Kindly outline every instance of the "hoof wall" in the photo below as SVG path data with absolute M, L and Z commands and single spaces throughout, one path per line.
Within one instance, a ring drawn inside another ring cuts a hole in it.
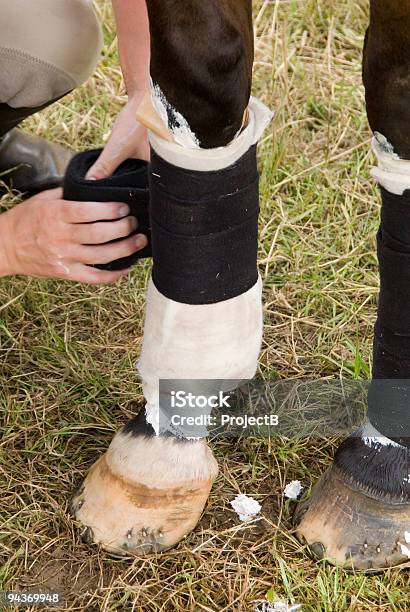
M 294 521 L 297 536 L 300 542 L 307 546 L 312 555 L 318 559 L 325 559 L 331 563 L 347 569 L 368 572 L 374 572 L 399 565 L 410 561 L 403 549 L 406 544 L 405 532 L 410 532 L 410 504 L 387 498 L 378 499 L 348 481 L 347 477 L 334 465 L 315 486 L 309 499 L 300 503 L 295 512 Z
M 111 470 L 105 455 L 94 464 L 82 485 L 72 499 L 70 510 L 75 519 L 83 525 L 82 541 L 87 544 L 99 544 L 112 558 L 120 559 L 160 552 L 170 548 L 176 544 L 197 525 L 209 494 L 213 480 L 187 481 L 172 483 L 166 488 L 152 488 L 117 475 Z

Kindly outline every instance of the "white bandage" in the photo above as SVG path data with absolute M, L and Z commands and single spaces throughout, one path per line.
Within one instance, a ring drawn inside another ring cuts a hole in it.
M 175 302 L 163 296 L 150 280 L 147 298 L 145 328 L 141 355 L 138 366 L 143 382 L 143 389 L 146 400 L 147 420 L 158 433 L 159 405 L 159 379 L 205 379 L 250 380 L 255 375 L 261 344 L 263 327 L 262 308 L 262 284 L 260 280 L 247 292 L 235 298 L 214 304 L 202 305 L 188 305 Z
M 381 186 L 391 193 L 402 196 L 405 190 L 410 189 L 410 161 L 401 159 L 394 151 L 392 146 L 383 135 L 375 132 L 372 142 L 372 149 L 377 159 L 378 163 L 377 167 L 372 168 L 371 174 L 378 182 Z
M 223 169 L 233 164 L 249 150 L 251 146 L 259 141 L 265 129 L 273 117 L 273 113 L 258 99 L 251 97 L 248 108 L 249 112 L 247 125 L 243 130 L 228 146 L 211 149 L 185 148 L 174 142 L 167 141 L 150 130 L 149 135 L 149 140 L 156 153 L 168 162 L 174 165 L 191 170 L 204 171 L 214 171 Z
M 261 345 L 263 328 L 262 299 L 262 284 L 260 278 L 251 289 L 237 297 L 213 304 L 193 305 L 176 302 L 163 296 L 150 280 L 147 301 L 143 345 L 138 367 L 143 382 L 147 419 L 158 434 L 159 410 L 159 379 L 176 379 L 195 380 L 202 379 L 249 380 L 255 375 Z M 273 114 L 260 102 L 252 97 L 249 107 L 249 121 L 247 126 L 234 141 L 227 146 L 214 149 L 189 149 L 168 141 L 152 132 L 148 134 L 154 151 L 172 165 L 198 171 L 215 171 L 231 166 L 247 152 L 260 138 Z

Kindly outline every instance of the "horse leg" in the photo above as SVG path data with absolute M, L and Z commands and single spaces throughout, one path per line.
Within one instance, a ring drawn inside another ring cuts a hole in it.
M 333 465 L 314 488 L 311 498 L 300 505 L 296 513 L 297 533 L 300 539 L 308 544 L 316 556 L 325 557 L 335 564 L 367 571 L 395 566 L 410 559 L 410 360 L 410 160 L 410 19 L 410 5 L 400 0 L 371 0 L 370 26 L 366 36 L 363 71 L 368 119 L 374 133 L 373 148 L 379 163 L 373 174 L 379 183 L 382 197 L 381 224 L 377 239 L 380 274 L 380 297 L 374 337 L 373 377 L 368 396 L 368 422 L 344 442 L 337 451 Z
M 210 0 L 204 3 L 193 0 L 148 0 L 152 53 L 152 107 L 147 116 L 140 112 L 141 120 L 151 127 L 162 122 L 161 134 L 150 132 L 152 146 L 150 188 L 153 256 L 153 272 L 148 291 L 143 345 L 139 365 L 146 402 L 145 412 L 130 422 L 116 435 L 107 452 L 92 468 L 72 503 L 74 515 L 85 526 L 87 540 L 99 543 L 114 555 L 140 554 L 171 547 L 194 528 L 200 517 L 218 470 L 216 462 L 205 440 L 179 439 L 180 431 L 164 428 L 160 420 L 159 381 L 173 379 L 221 379 L 240 380 L 252 378 L 256 370 L 262 332 L 261 284 L 256 266 L 258 198 L 255 144 L 269 116 L 261 103 L 249 102 L 253 56 L 251 0 Z

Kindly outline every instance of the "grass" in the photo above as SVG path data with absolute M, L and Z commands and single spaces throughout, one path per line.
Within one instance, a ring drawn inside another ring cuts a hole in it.
M 329 463 L 338 440 L 247 440 L 214 444 L 221 471 L 200 526 L 176 550 L 129 564 L 111 561 L 102 553 L 81 543 L 67 511 L 70 494 L 95 459 L 105 450 L 118 427 L 131 416 L 142 395 L 134 365 L 139 353 L 149 263 L 142 264 L 116 286 L 93 288 L 64 282 L 19 278 L 0 280 L 0 398 L 2 435 L 0 445 L 0 588 L 59 590 L 65 596 L 64 610 L 138 610 L 250 611 L 261 601 L 281 599 L 301 603 L 306 611 L 408 610 L 408 569 L 368 577 L 344 572 L 309 559 L 294 538 L 289 524 L 293 505 L 284 502 L 281 492 L 287 481 L 298 478 L 308 490 Z M 368 378 L 371 357 L 371 343 L 378 288 L 375 242 L 379 208 L 375 185 L 368 175 L 371 159 L 361 76 L 361 50 L 367 19 L 366 0 L 256 0 L 255 5 L 256 53 L 254 91 L 277 113 L 259 148 L 262 202 L 260 268 L 265 287 L 265 333 L 259 376 Z M 108 0 L 100 0 L 99 7 L 105 24 L 106 46 L 98 71 L 85 86 L 25 124 L 27 129 L 53 140 L 81 149 L 100 146 L 125 98 L 115 45 L 115 31 Z M 249 525 L 240 525 L 228 502 L 240 491 L 258 498 L 263 507 L 262 517 Z M 15 202 L 7 196 L 1 202 L 3 210 Z

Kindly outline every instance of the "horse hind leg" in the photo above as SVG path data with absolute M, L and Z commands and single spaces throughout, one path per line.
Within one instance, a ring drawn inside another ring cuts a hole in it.
M 333 465 L 314 488 L 310 499 L 300 504 L 295 515 L 297 535 L 317 557 L 326 558 L 337 565 L 369 572 L 398 565 L 410 559 L 410 367 L 410 196 L 410 113 L 410 5 L 400 0 L 372 0 L 370 25 L 366 38 L 363 69 L 368 119 L 374 134 L 373 147 L 380 166 L 372 171 L 380 186 L 382 198 L 381 223 L 378 239 L 378 253 L 381 282 L 378 313 L 374 336 L 373 377 L 368 396 L 368 422 L 338 447 Z

